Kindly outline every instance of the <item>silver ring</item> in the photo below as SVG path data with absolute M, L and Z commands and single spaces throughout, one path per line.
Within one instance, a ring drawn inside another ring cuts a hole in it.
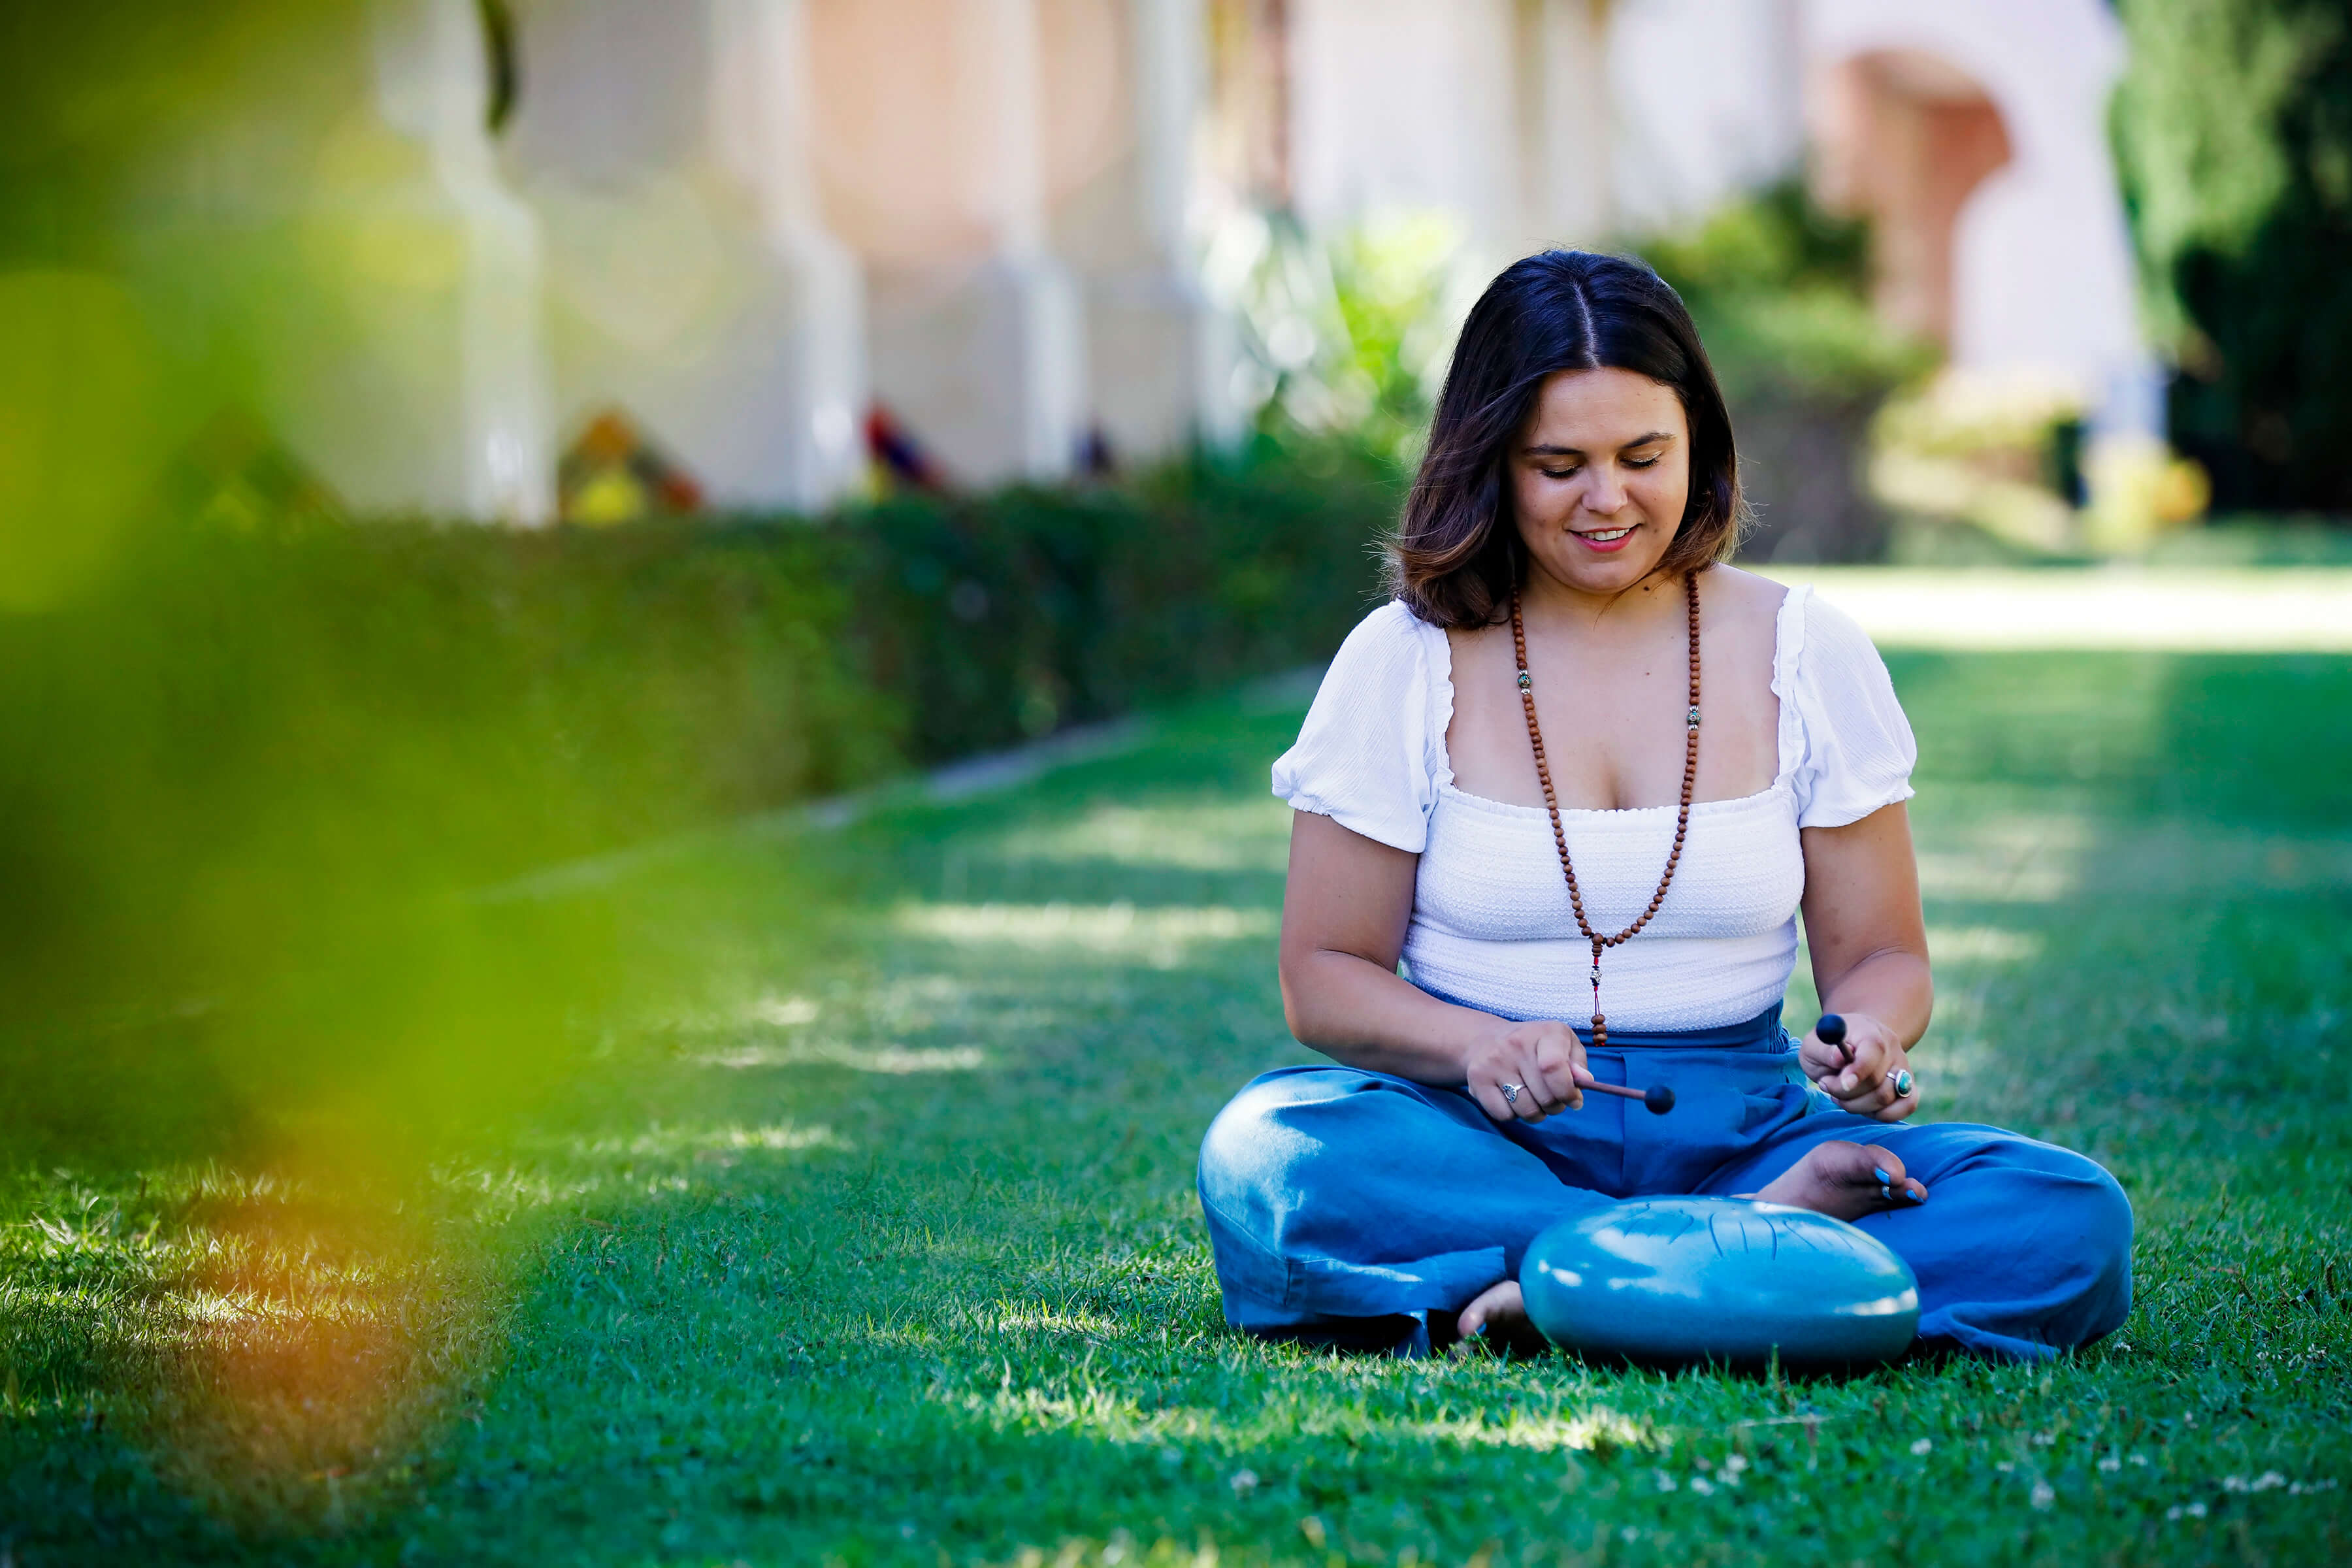
M 1524 1086 L 1509 1083 L 1502 1083 L 1497 1086 L 1507 1105 L 1515 1106 Z
M 1911 1097 L 1916 1080 L 1908 1068 L 1898 1068 L 1890 1080 L 1897 1100 Z

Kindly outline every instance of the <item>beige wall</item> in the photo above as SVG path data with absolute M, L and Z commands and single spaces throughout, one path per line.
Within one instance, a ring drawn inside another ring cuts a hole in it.
M 1198 0 L 813 0 L 811 54 L 816 102 L 815 163 L 825 221 L 861 258 L 868 280 L 876 394 L 959 479 L 1060 477 L 1088 431 L 1101 429 L 1126 457 L 1153 457 L 1222 426 L 1223 328 L 1195 286 L 1187 217 L 1193 133 L 1206 105 L 1197 58 L 1206 18 Z
M 822 507 L 858 482 L 865 468 L 859 432 L 866 397 L 861 293 L 856 260 L 821 225 L 808 170 L 809 79 L 803 67 L 802 0 L 677 0 L 656 9 L 637 0 L 535 0 L 517 11 L 528 54 L 526 88 L 501 148 L 501 166 L 538 215 L 546 254 L 544 314 L 560 426 L 569 438 L 604 412 L 620 410 L 694 478 L 715 506 L 750 509 Z
M 539 523 L 551 515 L 554 455 L 540 310 L 543 260 L 537 218 L 499 174 L 485 123 L 486 68 L 478 22 L 470 0 L 383 0 L 322 7 L 250 46 L 242 74 L 221 86 L 209 114 L 154 160 L 126 205 L 120 251 L 178 345 L 220 378 L 210 385 L 233 416 L 253 416 L 353 508 Z

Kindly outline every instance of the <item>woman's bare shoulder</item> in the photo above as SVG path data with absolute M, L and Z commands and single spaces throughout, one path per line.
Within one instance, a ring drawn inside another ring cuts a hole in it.
M 1784 584 L 1734 567 L 1719 565 L 1709 568 L 1702 579 L 1704 606 L 1710 612 L 1724 614 L 1742 622 L 1759 621 L 1769 624 L 1775 620 L 1790 591 Z

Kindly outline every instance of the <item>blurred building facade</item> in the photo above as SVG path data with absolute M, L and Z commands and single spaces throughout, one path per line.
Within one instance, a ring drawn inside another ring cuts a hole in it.
M 2124 64 L 2121 29 L 2104 0 L 1290 0 L 1286 13 L 1291 88 L 1292 196 L 1310 222 L 1337 225 L 1381 205 L 1436 206 L 1458 215 L 1476 244 L 1498 261 L 1544 244 L 1603 245 L 1696 218 L 1726 199 L 1803 171 L 1823 205 L 1874 219 L 1881 314 L 1942 343 L 1959 370 L 2069 383 L 2105 426 L 2154 432 L 2157 374 L 2137 322 L 2130 245 L 2104 123 L 2108 95 Z
M 1226 307 L 1204 284 L 1204 244 L 1232 214 L 1278 207 L 1327 230 L 1399 208 L 1451 214 L 1482 263 L 1552 244 L 1611 245 L 1807 168 L 1822 200 L 1876 220 L 1881 312 L 1946 344 L 1958 367 L 2066 382 L 2110 428 L 2154 429 L 2156 374 L 2136 326 L 2126 229 L 2101 120 L 2122 42 L 2100 0 L 371 0 L 307 29 L 310 68 L 272 110 L 182 158 L 163 247 L 215 251 L 230 268 L 257 216 L 342 258 L 340 305 L 297 309 L 253 333 L 257 412 L 355 506 L 541 522 L 554 514 L 559 458 L 579 432 L 625 417 L 723 508 L 818 508 L 862 482 L 876 407 L 953 483 L 1059 479 L 1092 454 L 1139 461 L 1238 429 L 1249 384 Z M 268 125 L 285 181 L 234 175 Z

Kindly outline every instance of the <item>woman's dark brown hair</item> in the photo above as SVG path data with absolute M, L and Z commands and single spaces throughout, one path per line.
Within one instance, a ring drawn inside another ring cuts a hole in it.
M 1690 427 L 1690 494 L 1685 515 L 1658 570 L 1671 575 L 1696 570 L 1727 556 L 1737 543 L 1743 510 L 1728 412 L 1690 316 L 1675 291 L 1638 261 L 1580 251 L 1547 251 L 1518 261 L 1496 277 L 1473 308 L 1462 330 L 1401 525 L 1389 542 L 1389 584 L 1420 619 L 1447 628 L 1478 627 L 1501 619 L 1525 570 L 1524 552 L 1511 512 L 1510 458 L 1549 376 L 1560 371 L 1614 368 L 1635 372 L 1675 390 Z

